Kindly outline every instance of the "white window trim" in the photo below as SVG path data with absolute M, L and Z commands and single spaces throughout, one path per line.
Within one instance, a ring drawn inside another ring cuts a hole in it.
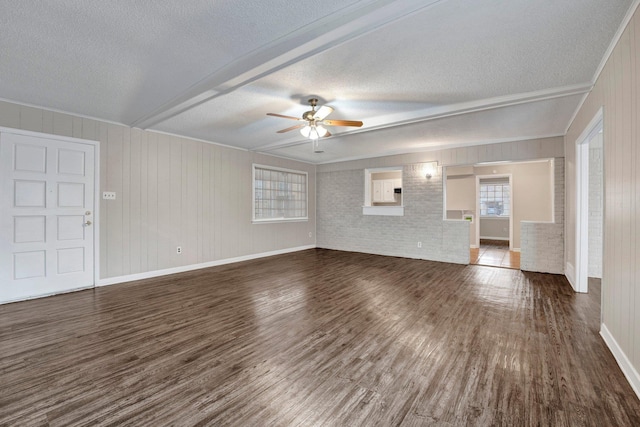
M 404 188 L 404 169 L 401 165 L 396 167 L 391 167 L 373 168 L 365 169 L 364 204 L 362 208 L 362 215 L 387 216 L 404 216 L 404 192 L 402 193 L 400 206 L 372 206 L 371 197 L 371 176 L 373 173 L 386 172 L 393 172 L 400 171 L 402 175 L 402 188 Z
M 309 212 L 309 191 L 308 193 L 309 181 L 308 172 L 297 170 L 253 163 L 252 166 L 252 178 L 251 182 L 252 192 L 252 223 L 255 224 L 280 223 L 287 222 L 307 222 L 309 218 L 308 214 Z M 306 206 L 305 208 L 306 216 L 302 217 L 288 218 L 283 217 L 275 218 L 255 219 L 255 188 L 256 168 L 265 169 L 282 172 L 293 173 L 303 175 L 306 177 L 305 182 Z

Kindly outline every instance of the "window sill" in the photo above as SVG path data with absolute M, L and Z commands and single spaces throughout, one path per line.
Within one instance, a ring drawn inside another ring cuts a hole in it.
M 287 219 L 283 218 L 279 219 L 275 218 L 270 219 L 252 220 L 252 224 L 266 224 L 281 223 L 302 222 L 308 222 L 308 218 L 295 218 Z
M 404 206 L 363 206 L 363 215 L 384 216 L 404 216 Z

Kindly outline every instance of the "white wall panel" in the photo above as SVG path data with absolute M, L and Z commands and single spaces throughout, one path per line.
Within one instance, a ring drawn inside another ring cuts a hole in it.
M 116 191 L 116 200 L 100 200 L 100 278 L 107 278 L 147 272 L 315 244 L 315 166 L 157 133 L 0 101 L 0 126 L 76 137 L 100 141 L 100 196 L 103 191 Z M 253 162 L 309 172 L 309 222 L 252 225 L 251 220 L 251 166 Z M 62 167 L 71 170 L 73 159 L 65 159 Z M 25 203 L 41 203 L 43 198 L 41 193 L 38 199 L 21 201 Z M 27 265 L 26 258 L 41 256 L 33 254 L 22 257 L 21 265 Z M 182 246 L 182 255 L 176 254 L 176 246 Z
M 575 265 L 576 255 L 575 239 L 576 235 L 576 168 L 575 146 L 577 139 L 601 106 L 604 112 L 604 210 L 602 291 L 603 295 L 603 322 L 636 372 L 640 370 L 640 270 L 637 263 L 640 258 L 640 228 L 637 220 L 640 209 L 640 174 L 636 171 L 640 160 L 640 135 L 638 125 L 640 119 L 640 12 L 636 11 L 597 80 L 594 88 L 580 109 L 565 138 L 567 172 L 566 177 L 566 244 L 565 257 L 568 263 Z

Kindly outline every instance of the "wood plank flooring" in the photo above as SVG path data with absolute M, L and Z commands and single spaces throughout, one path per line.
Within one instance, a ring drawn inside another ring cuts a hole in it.
M 319 426 L 465 426 L 640 426 L 640 403 L 598 334 L 600 296 L 595 285 L 589 295 L 574 294 L 564 277 L 479 266 L 467 266 L 317 249 L 186 273 L 0 306 L 0 426 L 167 426 Z
M 520 254 L 521 253 L 509 250 L 509 241 L 501 241 L 480 239 L 480 248 L 470 248 L 470 264 L 491 266 L 516 269 L 520 269 Z

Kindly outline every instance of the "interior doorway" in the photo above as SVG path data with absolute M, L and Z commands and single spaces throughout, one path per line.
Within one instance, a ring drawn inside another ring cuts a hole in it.
M 520 161 L 500 161 L 447 167 L 445 184 L 445 219 L 450 220 L 463 220 L 469 222 L 470 263 L 515 268 L 520 268 L 520 252 L 522 244 L 521 226 L 523 221 L 536 222 L 552 222 L 554 218 L 554 202 L 555 172 L 553 159 L 533 159 Z M 480 197 L 480 189 L 483 184 L 491 184 L 495 187 L 491 191 L 502 195 L 502 200 L 494 198 L 481 206 Z M 497 190 L 497 186 L 506 186 Z
M 577 141 L 576 148 L 576 170 L 577 174 L 576 209 L 576 234 L 575 249 L 576 261 L 574 291 L 579 292 L 589 292 L 589 277 L 593 280 L 602 280 L 604 199 L 604 160 L 603 113 L 601 108 L 591 121 Z
M 513 211 L 512 196 L 512 174 L 493 174 L 491 175 L 476 175 L 476 206 L 477 220 L 475 224 L 478 248 L 472 248 L 470 260 L 472 264 L 484 265 L 520 269 L 519 253 L 513 251 L 513 230 L 512 215 Z

